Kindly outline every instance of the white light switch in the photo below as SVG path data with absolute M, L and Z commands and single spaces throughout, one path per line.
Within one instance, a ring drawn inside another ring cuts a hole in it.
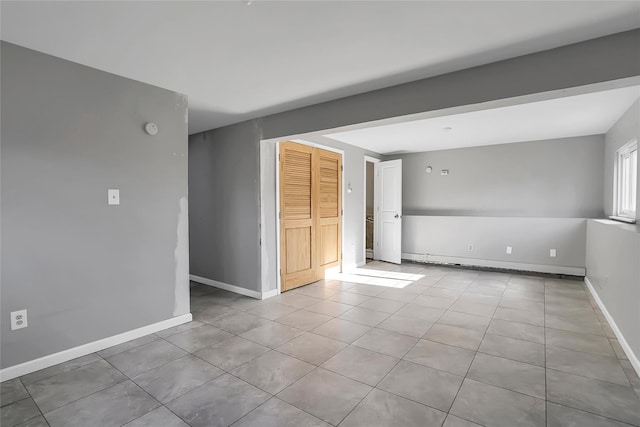
M 512 254 L 512 247 L 508 246 L 507 246 L 506 250 L 506 254 Z
M 556 257 L 556 249 L 550 249 L 550 257 Z
M 119 195 L 119 189 L 108 189 L 108 204 L 111 205 L 118 205 L 120 204 Z

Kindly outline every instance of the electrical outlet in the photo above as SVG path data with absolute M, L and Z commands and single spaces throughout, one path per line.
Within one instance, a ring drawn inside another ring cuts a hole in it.
M 27 319 L 27 310 L 26 309 L 22 310 L 16 311 L 10 313 L 11 323 L 11 330 L 15 330 L 25 328 L 28 326 Z
M 468 246 L 468 251 L 473 251 L 473 246 L 474 245 L 470 244 Z
M 556 249 L 550 249 L 550 257 L 555 258 L 557 254 L 557 253 Z
M 119 193 L 119 189 L 108 189 L 108 205 L 118 205 L 120 204 Z
M 507 246 L 506 250 L 506 254 L 512 254 L 512 248 L 511 246 Z

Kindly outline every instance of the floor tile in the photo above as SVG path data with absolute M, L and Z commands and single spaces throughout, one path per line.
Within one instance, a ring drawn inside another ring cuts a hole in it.
M 23 384 L 19 378 L 14 379 L 2 382 L 1 384 L 0 405 L 4 406 L 16 401 L 21 400 L 25 398 L 30 397 L 28 393 Z
M 419 340 L 416 338 L 402 335 L 375 328 L 365 334 L 353 343 L 353 345 L 364 348 L 394 357 L 399 358 L 403 357 L 415 344 Z
M 350 310 L 346 312 L 339 316 L 339 318 L 368 326 L 375 326 L 377 325 L 390 316 L 390 314 L 374 310 L 359 307 L 355 307 Z
M 318 302 L 307 307 L 306 310 L 308 311 L 317 313 L 332 317 L 335 317 L 353 308 L 351 305 L 341 303 L 332 301 L 322 300 Z
M 417 297 L 420 292 L 417 292 L 417 289 L 409 289 L 405 288 L 403 289 L 389 289 L 381 293 L 376 297 L 401 302 L 408 303 Z
M 374 386 L 396 365 L 399 359 L 359 347 L 355 346 L 349 346 L 325 362 L 322 367 L 329 370 L 363 383 Z
M 471 379 L 542 399 L 545 399 L 545 369 L 541 367 L 481 353 L 478 353 L 471 365 L 467 377 Z
M 628 424 L 619 422 L 593 414 L 568 407 L 547 402 L 547 427 L 629 427 Z
M 492 319 L 486 317 L 451 311 L 447 311 L 438 321 L 438 323 L 475 330 L 481 332 L 485 332 L 491 320 Z
M 493 318 L 487 330 L 487 334 L 493 334 L 543 344 L 545 343 L 545 331 L 543 327 L 536 326 L 515 322 L 505 321 Z
M 321 368 L 317 368 L 300 380 L 287 388 L 277 396 L 284 401 L 306 412 L 331 424 L 336 425 L 370 392 L 371 387 Z
M 242 337 L 262 345 L 272 348 L 276 348 L 305 332 L 276 322 L 264 325 L 241 334 Z
M 302 309 L 295 312 L 277 319 L 277 322 L 299 329 L 307 331 L 317 327 L 330 320 L 332 317 Z
M 471 350 L 477 350 L 483 338 L 484 332 L 474 331 L 474 330 L 436 323 L 422 338 L 432 341 L 464 348 Z
M 448 412 L 462 382 L 463 377 L 409 362 L 404 360 L 399 362 L 385 378 L 376 387 L 389 392 L 443 411 Z
M 445 413 L 384 391 L 375 389 L 350 413 L 340 425 L 340 427 L 369 427 L 374 426 L 397 427 L 411 427 L 440 426 L 446 415 Z
M 483 427 L 479 425 L 463 419 L 450 414 L 448 414 L 446 419 L 442 427 Z
M 312 333 L 330 338 L 347 343 L 351 343 L 363 335 L 371 329 L 370 327 L 338 318 L 336 318 L 312 330 Z
M 271 394 L 276 394 L 314 369 L 313 365 L 307 363 L 276 351 L 271 351 L 235 369 L 230 373 Z
M 140 347 L 125 351 L 107 359 L 112 365 L 126 375 L 130 377 L 136 376 L 148 371 L 156 368 L 186 355 L 187 353 L 183 349 L 179 348 L 172 344 L 162 340 L 159 340 Z
M 578 317 L 569 317 L 547 314 L 545 314 L 545 323 L 546 327 L 551 328 L 565 330 L 580 333 L 604 336 L 606 336 L 604 331 L 597 320 L 585 321 L 585 319 Z
M 190 329 L 168 337 L 165 340 L 189 352 L 194 352 L 203 348 L 212 346 L 232 337 L 233 335 L 230 333 L 209 325 L 204 325 L 199 327 Z
M 204 361 L 192 355 L 188 355 L 163 366 L 133 378 L 136 384 L 141 387 L 160 402 L 165 403 L 223 374 L 223 371 Z
M 273 298 L 274 302 L 297 308 L 304 308 L 314 304 L 321 301 L 321 299 L 299 294 L 291 293 L 283 293 Z
M 587 353 L 547 346 L 546 351 L 546 358 L 547 368 L 610 382 L 626 386 L 631 386 L 617 358 Z
M 549 369 L 547 369 L 547 399 L 553 402 L 579 409 L 632 424 L 640 425 L 640 401 L 632 388 Z
M 528 324 L 536 326 L 544 326 L 545 323 L 544 318 L 544 314 L 540 312 L 534 312 L 526 310 L 521 310 L 502 307 L 498 307 L 495 312 L 493 317 L 496 319 L 522 323 Z
M 462 295 L 463 291 L 453 290 L 454 289 L 438 288 L 432 287 L 425 290 L 422 294 L 425 295 L 440 297 L 450 297 L 457 298 Z
M 303 286 L 299 288 L 296 288 L 295 293 L 312 297 L 323 299 L 325 299 L 335 294 L 340 291 L 340 290 L 322 286 L 318 287 L 308 286 Z M 350 287 L 349 291 L 352 289 Z
M 42 415 L 39 415 L 35 417 L 16 425 L 16 427 L 49 427 L 49 425 L 46 420 Z M 8 427 L 11 424 L 7 424 Z M 0 425 L 4 425 L 5 424 L 0 424 Z
M 500 301 L 499 306 L 502 307 L 514 309 L 532 311 L 538 313 L 544 313 L 545 308 L 544 303 L 538 302 L 519 299 L 507 298 L 502 298 Z
M 71 427 L 101 426 L 102 427 L 119 426 L 137 418 L 155 408 L 160 404 L 131 381 L 126 381 L 91 395 L 50 412 L 44 414 L 51 427 L 65 426 L 63 427 Z
M 433 322 L 415 318 L 396 315 L 392 315 L 376 327 L 378 328 L 393 332 L 418 338 L 422 337 L 433 325 Z
M 457 302 L 469 304 L 480 305 L 488 305 L 495 308 L 498 305 L 501 298 L 500 296 L 487 295 L 478 293 L 474 293 L 468 288 L 459 298 Z
M 615 354 L 618 359 L 627 360 L 628 360 L 628 358 L 622 347 L 617 339 L 609 338 L 608 340 L 610 344 L 613 349 Z
M 545 328 L 546 340 L 546 344 L 550 346 L 578 351 L 591 353 L 606 356 L 615 357 L 614 350 L 606 337 L 594 335 L 583 334 L 555 329 L 549 328 Z
M 128 341 L 118 345 L 110 347 L 101 351 L 97 352 L 99 356 L 105 359 L 125 351 L 150 343 L 159 339 L 159 337 L 154 334 L 150 334 L 133 340 Z
M 336 290 L 343 291 L 347 290 L 357 285 L 354 283 L 338 280 L 330 280 L 324 283 L 325 287 Z
M 275 397 L 273 397 L 234 424 L 233 427 L 330 427 L 330 425 L 314 417 Z
M 0 425 L 4 427 L 12 427 L 29 420 L 38 417 L 40 413 L 39 409 L 31 398 L 26 398 L 3 406 L 0 410 Z
M 35 401 L 43 412 L 47 412 L 73 401 L 126 380 L 125 376 L 117 370 L 112 367 L 107 361 L 100 360 L 71 371 L 61 373 L 52 377 L 46 378 L 35 383 L 28 385 L 27 389 Z
M 366 301 L 372 297 L 355 293 L 345 292 L 339 292 L 326 299 L 328 300 L 354 306 L 358 305 Z
M 380 294 L 389 288 L 382 286 L 376 286 L 363 284 L 359 284 L 347 290 L 346 292 L 359 294 L 368 296 L 372 297 Z
M 238 312 L 219 317 L 210 324 L 227 332 L 238 335 L 269 322 L 269 320 L 247 313 L 242 312 Z
M 224 370 L 228 371 L 233 369 L 262 355 L 270 350 L 269 348 L 240 337 L 234 337 L 230 339 L 211 347 L 205 348 L 194 353 L 194 355 Z
M 197 320 L 193 320 L 193 321 L 186 323 L 160 331 L 155 333 L 155 335 L 161 338 L 164 338 L 190 329 L 204 325 L 204 323 Z
M 458 301 L 450 307 L 450 311 L 458 312 L 491 318 L 496 310 L 496 307 L 492 305 L 488 305 L 466 302 Z
M 34 372 L 20 377 L 22 383 L 26 386 L 46 378 L 62 373 L 67 372 L 103 359 L 97 354 L 93 353 L 88 355 L 84 356 Z
M 329 338 L 311 333 L 306 333 L 299 336 L 277 348 L 279 352 L 284 353 L 314 365 L 320 365 L 328 359 L 345 348 L 348 344 Z
M 432 296 L 428 295 L 420 295 L 412 301 L 412 304 L 420 305 L 420 306 L 433 308 L 448 309 L 456 301 L 455 297 Z
M 391 314 L 397 311 L 405 305 L 405 303 L 397 301 L 381 298 L 374 297 L 370 299 L 359 305 L 359 307 L 375 310 Z
M 193 315 L 196 320 L 204 322 L 209 323 L 222 316 L 230 314 L 235 312 L 236 310 L 224 305 L 220 304 L 208 304 L 205 308 L 200 311 L 194 311 L 192 308 Z
M 445 371 L 461 376 L 465 376 L 472 361 L 475 355 L 474 351 L 421 339 L 404 357 L 404 359 L 418 364 Z
M 435 323 L 446 311 L 445 309 L 426 307 L 415 304 L 409 304 L 396 312 L 395 315 L 398 315 L 407 317 L 411 317 L 428 321 Z
M 270 320 L 274 320 L 294 312 L 299 308 L 275 302 L 270 302 L 268 301 L 263 304 L 252 309 L 247 311 L 247 312 Z
M 478 350 L 480 352 L 535 365 L 545 367 L 545 346 L 541 344 L 531 342 L 492 334 L 486 334 Z
M 123 427 L 189 427 L 187 424 L 165 407 L 161 406 L 134 420 L 124 425 Z
M 466 378 L 453 404 L 450 413 L 461 418 L 486 426 L 499 427 L 544 427 L 546 423 L 545 418 L 545 401 L 526 395 L 472 380 Z
M 229 374 L 225 374 L 193 390 L 170 402 L 166 405 L 170 410 L 188 423 L 191 427 L 221 427 L 230 425 L 269 399 L 269 394 Z
M 503 294 L 503 298 L 508 298 L 521 299 L 538 302 L 545 302 L 545 298 L 544 293 L 534 292 L 525 290 L 513 289 L 508 287 Z

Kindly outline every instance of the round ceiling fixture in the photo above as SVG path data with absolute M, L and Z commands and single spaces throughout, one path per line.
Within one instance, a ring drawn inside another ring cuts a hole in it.
M 154 123 L 148 122 L 150 123 L 146 123 L 144 127 L 146 133 L 153 136 L 154 134 L 155 136 L 158 132 L 158 126 Z

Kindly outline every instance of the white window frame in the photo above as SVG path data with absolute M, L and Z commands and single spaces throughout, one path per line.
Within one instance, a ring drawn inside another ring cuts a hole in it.
M 622 161 L 630 157 L 634 151 L 637 160 L 638 153 L 638 139 L 633 139 L 616 151 L 615 166 L 614 208 L 615 216 L 624 219 L 635 220 L 637 205 L 637 181 L 638 169 L 636 160 L 635 170 L 623 168 Z M 623 206 L 623 203 L 630 197 L 636 198 L 636 204 L 633 206 Z M 623 194 L 628 191 L 628 194 Z

